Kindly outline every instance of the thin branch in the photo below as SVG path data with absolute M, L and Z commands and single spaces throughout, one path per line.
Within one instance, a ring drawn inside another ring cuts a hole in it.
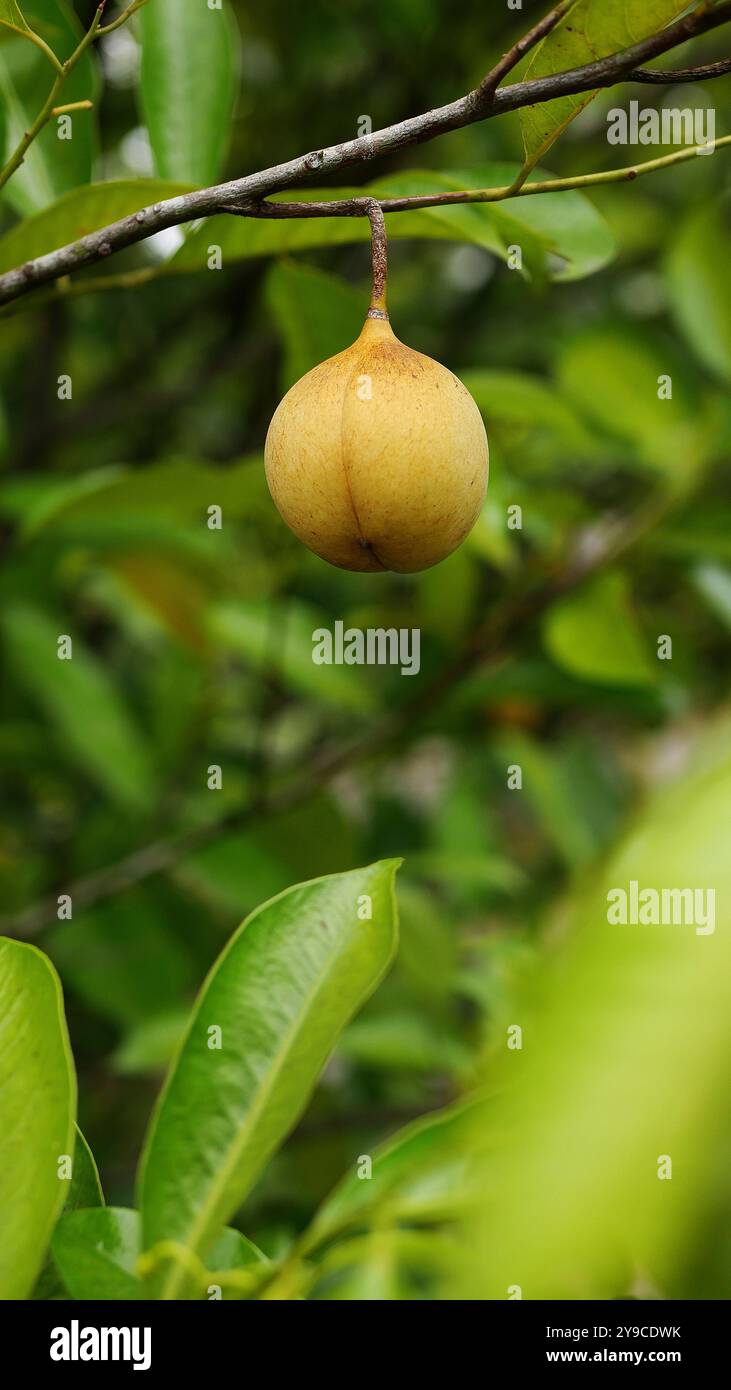
M 497 89 L 483 110 L 475 110 L 479 88 L 454 102 L 364 136 L 320 150 L 236 180 L 155 203 L 60 248 L 39 257 L 0 276 L 0 304 L 8 303 L 47 283 L 103 259 L 162 230 L 286 190 L 312 183 L 318 177 L 368 163 L 376 158 L 500 114 L 575 93 L 611 86 L 625 79 L 643 63 L 731 20 L 731 0 L 721 0 L 719 4 L 694 10 L 660 32 L 623 51 L 571 70 Z
M 99 0 L 97 7 L 90 26 L 69 58 L 62 62 L 43 40 L 31 30 L 21 32 L 33 41 L 49 56 L 58 74 L 39 114 L 28 130 L 23 135 L 17 146 L 0 172 L 0 190 L 23 163 L 28 149 L 51 118 L 74 111 L 91 109 L 93 104 L 89 99 L 66 104 L 56 105 L 56 99 L 70 74 L 91 43 L 125 23 L 130 16 L 149 0 L 133 0 L 116 20 L 103 28 L 101 22 L 107 0 Z
M 528 52 L 538 45 L 558 24 L 568 12 L 575 0 L 563 0 L 556 6 L 506 52 L 491 71 L 487 74 L 473 94 L 473 106 L 476 114 L 489 108 L 497 88 Z
M 547 180 L 537 180 L 523 184 L 517 182 L 489 189 L 464 190 L 378 199 L 356 197 L 349 199 L 309 202 L 262 201 L 218 210 L 243 217 L 265 220 L 363 216 L 375 205 L 383 214 L 404 212 L 443 206 L 502 202 L 517 197 L 524 197 L 589 188 L 601 185 L 633 181 L 638 178 L 708 154 L 708 146 L 694 145 L 652 160 L 616 169 Z M 731 135 L 715 140 L 714 151 L 731 145 Z
M 731 57 L 704 65 L 685 69 L 669 69 L 664 70 L 645 68 L 638 68 L 627 75 L 627 80 L 640 83 L 659 84 L 672 84 L 689 83 L 717 78 L 731 72 Z

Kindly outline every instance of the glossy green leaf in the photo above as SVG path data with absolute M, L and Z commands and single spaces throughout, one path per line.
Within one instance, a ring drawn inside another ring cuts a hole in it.
M 510 247 L 524 239 L 537 239 L 546 255 L 552 254 L 551 275 L 558 279 L 575 279 L 594 273 L 612 258 L 615 243 L 603 218 L 583 194 L 573 192 L 519 197 L 507 203 L 454 205 L 386 215 L 386 226 L 390 239 L 411 238 L 443 239 L 480 246 L 507 261 Z M 209 220 L 191 235 L 165 268 L 171 272 L 199 270 L 206 266 L 209 245 L 220 245 L 224 265 L 236 260 L 370 240 L 367 219 L 341 218 L 261 220 L 221 216 Z M 371 193 L 383 197 L 411 195 L 471 188 L 503 187 L 516 177 L 518 166 L 498 163 L 460 171 L 415 171 L 393 175 L 357 189 L 298 190 L 297 201 L 321 201 Z M 280 197 L 291 202 L 291 194 Z
M 33 947 L 0 937 L 0 1184 L 0 1298 L 9 1299 L 25 1298 L 35 1283 L 56 1218 L 68 1194 L 65 1183 L 59 1179 L 59 1160 L 73 1153 L 76 1081 L 66 1026 L 60 982 L 47 957 Z
M 131 810 L 147 809 L 153 799 L 154 778 L 150 757 L 141 735 L 124 705 L 110 676 L 92 653 L 85 649 L 79 638 L 73 638 L 73 658 L 59 661 L 57 642 L 65 630 L 37 609 L 23 603 L 8 607 L 2 617 L 2 632 L 9 665 L 22 688 L 52 721 L 61 747 L 78 767 L 85 771 L 118 805 Z
M 362 295 L 336 276 L 296 262 L 281 262 L 272 267 L 267 277 L 266 296 L 286 350 L 280 384 L 283 392 L 314 366 L 347 347 L 356 339 L 363 325 L 364 311 Z
M 651 661 L 648 644 L 642 633 L 632 608 L 628 583 L 623 573 L 611 571 L 590 581 L 573 594 L 553 605 L 544 619 L 543 630 L 545 644 L 553 659 L 566 670 L 586 680 L 633 686 L 652 684 L 657 678 L 657 672 Z
M 398 861 L 384 861 L 365 868 L 295 886 L 263 906 L 246 919 L 212 969 L 194 1009 L 189 1028 L 153 1116 L 142 1159 L 139 1186 L 146 1249 L 167 1238 L 184 1245 L 205 1258 L 220 1229 L 244 1199 L 265 1162 L 295 1124 L 344 1025 L 375 988 L 390 963 L 397 942 L 394 876 Z M 179 1297 L 185 1281 L 182 1271 L 173 1268 L 160 1282 L 161 1297 Z M 370 899 L 372 918 L 359 919 L 358 908 Z
M 64 193 L 90 181 L 96 146 L 96 110 L 81 110 L 64 117 L 62 126 L 53 118 L 36 138 L 26 153 L 23 163 L 4 188 L 3 195 L 21 215 L 26 215 L 46 207 Z M 36 118 L 45 103 L 54 80 L 54 71 L 48 59 L 35 44 L 19 37 L 0 44 L 0 97 L 6 110 L 5 148 L 7 157 Z M 82 28 L 72 6 L 65 0 L 30 0 L 22 7 L 31 27 L 63 61 L 74 51 L 82 34 Z M 58 104 L 89 99 L 96 103 L 98 88 L 96 59 L 88 50 L 77 63 L 64 83 Z
M 606 0 L 577 0 L 564 18 L 537 48 L 524 73 L 525 80 L 533 80 L 587 64 L 624 49 L 661 29 L 688 7 L 684 0 L 623 0 L 622 4 L 608 4 Z M 526 159 L 531 165 L 535 164 L 577 115 L 593 100 L 596 92 L 590 91 L 523 108 L 520 116 Z
M 727 381 L 731 380 L 731 284 L 727 273 L 731 247 L 727 214 L 719 203 L 693 210 L 681 226 L 672 244 L 667 263 L 667 275 L 673 309 L 678 322 L 695 354 L 711 370 Z
M 110 1206 L 72 1211 L 62 1217 L 54 1234 L 51 1247 L 53 1259 L 66 1288 L 73 1299 L 82 1300 L 138 1299 L 144 1296 L 144 1286 L 134 1271 L 140 1250 L 139 1214 L 131 1210 Z
M 25 219 L 0 237 L 0 271 L 5 271 L 27 260 L 47 253 L 143 208 L 190 190 L 190 185 L 152 180 L 134 180 L 130 179 L 91 184 L 66 193 L 41 211 Z
M 239 33 L 231 5 L 211 7 L 199 0 L 158 0 L 146 6 L 141 16 L 142 60 L 141 85 L 142 107 L 150 138 L 157 171 L 161 178 L 187 180 L 204 185 L 215 183 L 222 169 L 227 149 L 239 68 Z

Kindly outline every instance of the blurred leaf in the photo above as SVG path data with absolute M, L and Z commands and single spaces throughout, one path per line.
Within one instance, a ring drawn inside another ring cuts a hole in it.
M 125 1028 L 146 1023 L 151 1016 L 178 1007 L 195 981 L 195 965 L 188 948 L 171 921 L 171 899 L 161 889 L 150 887 L 133 889 L 95 909 L 88 910 L 53 927 L 47 938 L 48 951 L 69 985 L 96 1012 Z
M 162 1239 L 174 1239 L 205 1257 L 219 1229 L 242 1202 L 267 1158 L 281 1143 L 306 1105 L 319 1073 L 345 1023 L 372 992 L 389 965 L 396 945 L 395 860 L 296 886 L 261 907 L 245 921 L 211 971 L 194 1010 L 186 1038 L 169 1075 L 151 1123 L 140 1168 L 140 1200 L 147 1249 Z M 165 1276 L 160 1296 L 180 1296 L 183 1274 L 174 1268 Z M 363 893 L 372 899 L 372 919 L 358 919 L 358 903 Z M 221 1047 L 211 1046 L 211 1027 L 221 1028 Z
M 82 1132 L 77 1125 L 75 1136 L 72 1175 L 64 1210 L 71 1210 L 105 1205 L 98 1169 L 92 1152 Z
M 624 0 L 621 5 L 607 4 L 605 0 L 577 0 L 562 20 L 536 49 L 523 75 L 524 80 L 532 80 L 582 66 L 629 47 L 661 29 L 687 7 L 685 0 Z M 531 165 L 535 164 L 571 122 L 596 97 L 596 91 L 590 91 L 523 108 L 519 113 L 526 158 Z
M 35 202 L 32 207 L 44 206 L 44 210 L 28 217 L 0 237 L 0 272 L 64 245 L 156 202 L 190 191 L 190 185 L 150 180 L 116 180 L 77 188 L 59 197 L 49 206 Z M 2 88 L 2 55 L 6 46 L 0 46 L 0 92 Z
M 4 1118 L 0 1134 L 0 1298 L 21 1300 L 29 1295 L 40 1269 L 51 1232 L 68 1193 L 65 1184 L 59 1180 L 59 1159 L 73 1152 L 76 1103 L 76 1077 L 69 1044 L 60 983 L 48 959 L 33 946 L 0 937 L 0 1087 Z
M 347 1028 L 337 1049 L 343 1056 L 363 1066 L 380 1070 L 453 1075 L 464 1069 L 469 1059 L 468 1051 L 453 1034 L 435 1026 L 434 1021 L 418 1013 L 403 1011 L 375 1014 L 358 1020 Z
M 63 630 L 43 613 L 25 603 L 7 608 L 1 619 L 9 665 L 20 684 L 48 715 L 68 756 L 119 805 L 130 810 L 146 810 L 154 799 L 155 776 L 149 752 L 107 671 L 74 635 L 72 659 L 59 660 L 57 642 Z
M 278 603 L 229 601 L 213 606 L 209 611 L 209 631 L 213 642 L 246 657 L 263 673 L 273 671 L 300 693 L 314 697 L 326 704 L 357 712 L 368 711 L 374 707 L 374 697 L 367 683 L 369 668 L 340 665 L 321 666 L 313 663 L 313 635 L 319 628 L 330 627 L 328 617 L 295 597 Z
M 485 419 L 488 430 L 492 422 L 504 420 L 524 427 L 525 431 L 544 428 L 572 449 L 584 449 L 591 444 L 592 438 L 584 423 L 552 383 L 525 373 L 482 369 L 461 372 L 460 378 L 472 395 Z
M 697 590 L 703 597 L 712 611 L 727 627 L 731 629 L 731 571 L 726 567 L 709 562 L 698 565 L 693 572 L 693 581 Z
M 142 58 L 141 85 L 142 106 L 160 178 L 185 180 L 205 186 L 214 183 L 221 172 L 227 149 L 239 68 L 239 31 L 231 6 L 211 8 L 197 0 L 158 0 L 144 8 L 141 18 Z
M 274 265 L 268 273 L 266 284 L 266 297 L 286 349 L 280 385 L 283 392 L 313 367 L 346 348 L 356 339 L 363 325 L 365 315 L 362 296 L 338 277 L 305 265 L 284 261 Z
M 146 1075 L 164 1071 L 170 1063 L 183 1034 L 189 1010 L 180 1008 L 142 1021 L 127 1034 L 123 1042 L 111 1058 L 111 1067 L 118 1075 Z
M 590 580 L 574 593 L 553 605 L 543 620 L 543 635 L 547 649 L 554 660 L 566 670 L 586 680 L 621 685 L 646 685 L 656 682 L 657 674 L 651 662 L 649 650 L 632 608 L 628 581 L 620 571 L 613 571 Z
M 693 210 L 681 225 L 672 244 L 667 263 L 667 274 L 672 306 L 679 324 L 694 352 L 707 367 L 727 381 L 731 380 L 731 287 L 727 273 L 731 244 L 727 219 L 721 206 L 715 203 Z
M 629 446 L 643 464 L 659 470 L 679 486 L 692 475 L 705 450 L 706 429 L 685 363 L 674 348 L 662 346 L 636 328 L 630 333 L 622 326 L 607 325 L 583 330 L 567 343 L 559 361 L 559 381 L 565 393 L 601 431 Z M 661 378 L 672 378 L 672 398 L 660 398 Z
M 473 1143 L 491 1145 L 482 1167 L 481 1194 L 465 1231 L 472 1252 L 458 1277 L 459 1293 L 470 1298 L 507 1298 L 509 1286 L 520 1285 L 523 1299 L 588 1299 L 625 1297 L 640 1269 L 665 1297 L 674 1298 L 677 1278 L 705 1221 L 713 1222 L 718 1145 L 728 1131 L 729 1058 L 731 1054 L 731 918 L 731 859 L 727 852 L 731 797 L 731 761 L 728 725 L 712 728 L 694 757 L 694 773 L 661 789 L 597 881 L 590 882 L 574 900 L 557 949 L 544 956 L 530 983 L 514 1001 L 512 1019 L 523 1027 L 523 1050 L 503 1051 L 490 1070 L 497 1092 L 491 1126 L 476 1125 Z M 680 887 L 715 895 L 714 930 L 703 935 L 702 910 L 694 921 L 628 924 L 608 920 L 620 889 L 628 894 L 634 880 L 640 892 Z M 672 1161 L 672 1180 L 660 1180 L 659 1163 L 666 1154 Z
M 139 1253 L 139 1216 L 137 1212 L 123 1208 L 99 1207 L 69 1212 L 61 1218 L 52 1240 L 52 1256 L 65 1285 L 73 1300 L 123 1300 L 138 1299 L 144 1296 L 144 1287 L 134 1271 Z
M 229 1270 L 249 1267 L 253 1264 L 269 1263 L 268 1259 L 256 1245 L 240 1232 L 232 1228 L 225 1228 L 208 1255 L 208 1266 L 213 1271 Z
M 372 1174 L 369 1179 L 360 1178 L 357 1163 L 325 1200 L 303 1238 L 303 1253 L 309 1254 L 337 1236 L 372 1223 L 403 1221 L 410 1224 L 438 1222 L 454 1214 L 464 1202 L 469 1186 L 470 1159 L 467 1150 L 467 1141 L 472 1135 L 477 1117 L 483 1117 L 485 1101 L 471 1100 L 413 1122 L 376 1149 L 372 1156 Z
M 611 259 L 615 247 L 607 226 L 586 197 L 573 191 L 512 199 L 509 206 L 496 203 L 454 205 L 385 215 L 389 238 L 437 238 L 481 246 L 506 260 L 510 245 L 538 238 L 546 253 L 551 252 L 565 264 L 553 266 L 552 274 L 559 279 L 573 279 L 594 273 Z M 190 235 L 166 267 L 170 272 L 205 268 L 210 244 L 220 245 L 224 263 L 246 258 L 370 240 L 367 218 L 326 218 L 263 220 L 218 216 Z M 372 194 L 383 198 L 472 188 L 503 187 L 514 179 L 519 167 L 511 164 L 494 164 L 457 172 L 429 171 L 399 173 L 364 187 L 320 190 L 298 189 L 297 201 L 322 201 Z
M 96 111 L 83 110 L 72 113 L 63 120 L 71 122 L 72 138 L 59 139 L 59 124 L 52 118 L 27 150 L 23 162 L 3 190 L 3 196 L 21 216 L 45 208 L 67 190 L 89 182 L 96 148 Z M 0 44 L 0 96 L 6 109 L 5 158 L 14 149 L 35 120 L 48 97 L 54 78 L 53 70 L 47 58 L 36 46 L 21 38 Z M 31 27 L 64 62 L 74 51 L 83 32 L 71 4 L 63 0 L 27 0 L 23 8 Z M 96 60 L 87 49 L 66 79 L 59 102 L 67 103 L 89 99 L 96 103 L 98 92 Z M 18 259 L 26 260 L 32 253 L 26 248 Z

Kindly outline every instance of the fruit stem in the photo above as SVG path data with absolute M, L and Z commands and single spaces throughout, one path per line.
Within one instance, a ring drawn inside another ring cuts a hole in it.
M 387 250 L 387 240 L 384 215 L 380 203 L 373 199 L 368 199 L 365 205 L 371 228 L 372 284 L 371 304 L 367 316 L 373 318 L 388 319 L 386 299 L 386 288 L 388 261 Z

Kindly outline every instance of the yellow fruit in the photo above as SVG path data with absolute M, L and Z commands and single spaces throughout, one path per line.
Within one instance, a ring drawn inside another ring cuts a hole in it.
M 413 572 L 427 568 L 444 559 L 464 540 L 480 512 L 487 484 L 488 448 L 483 422 L 473 399 L 458 379 L 439 363 L 405 346 L 394 335 L 385 313 L 372 309 L 354 345 L 312 369 L 289 390 L 272 418 L 265 446 L 266 474 L 271 495 L 285 522 L 307 547 L 332 564 L 348 570 Z

